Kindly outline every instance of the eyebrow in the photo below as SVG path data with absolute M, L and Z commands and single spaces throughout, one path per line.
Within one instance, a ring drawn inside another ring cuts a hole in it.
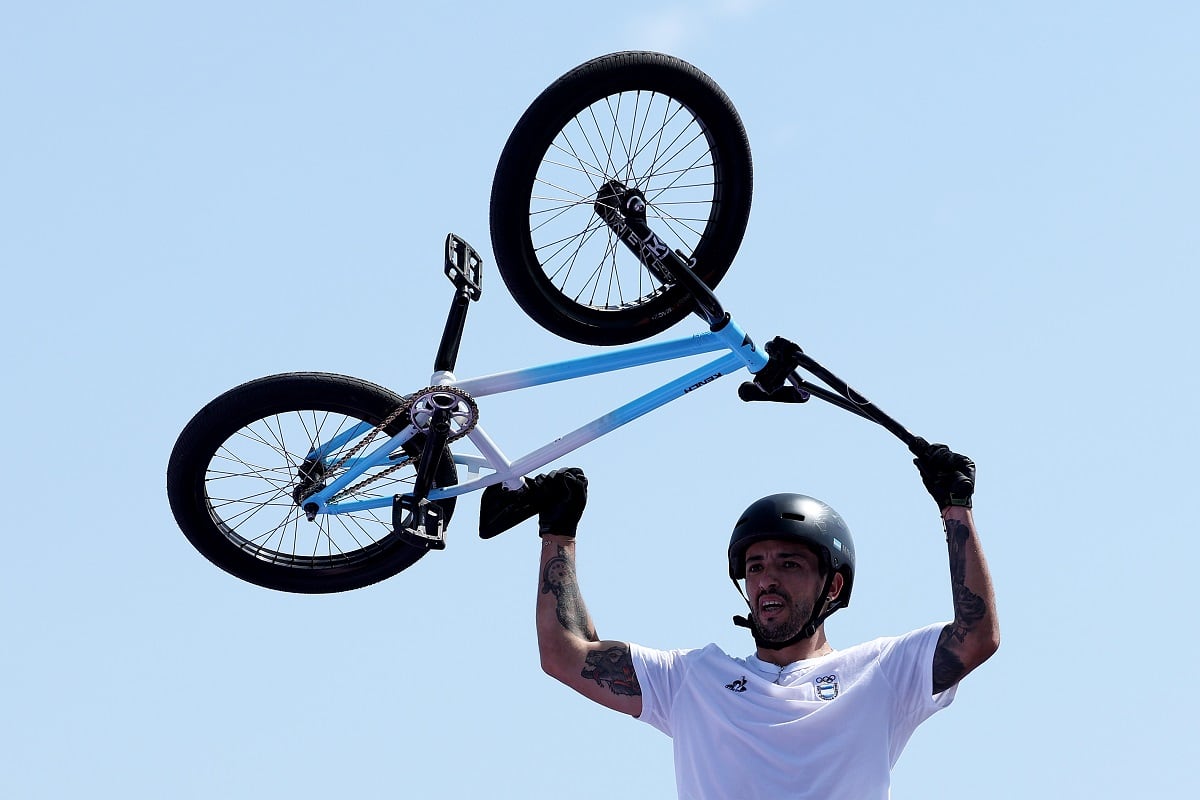
M 802 550 L 801 551 L 787 552 L 782 552 L 778 554 L 778 558 L 793 558 L 797 556 L 802 556 L 808 554 L 808 551 Z M 765 560 L 765 555 L 751 555 L 746 557 L 746 562 L 757 561 Z

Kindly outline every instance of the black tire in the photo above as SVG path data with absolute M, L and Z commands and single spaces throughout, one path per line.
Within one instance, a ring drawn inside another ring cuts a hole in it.
M 348 514 L 320 515 L 310 524 L 294 498 L 303 466 L 314 445 L 364 421 L 377 426 L 402 404 L 402 397 L 380 387 L 351 377 L 318 373 L 293 373 L 254 380 L 228 391 L 205 406 L 183 430 L 171 454 L 167 475 L 168 496 L 176 521 L 193 546 L 216 566 L 243 580 L 271 589 L 308 594 L 353 590 L 388 578 L 417 562 L 428 550 L 401 542 L 392 529 L 390 506 Z M 377 480 L 361 487 L 356 482 L 343 500 L 374 498 L 410 492 L 416 467 L 412 463 L 386 475 L 378 468 L 358 480 L 377 475 Z M 447 449 L 433 484 L 446 487 L 457 483 L 457 471 Z M 358 439 L 327 456 L 323 463 L 334 467 Z M 392 435 L 409 424 L 405 413 L 384 428 Z M 447 523 L 453 511 L 454 497 L 439 502 Z M 420 454 L 420 442 L 412 440 L 405 447 L 410 455 Z M 327 482 L 336 477 L 336 469 L 316 477 Z M 374 444 L 386 441 L 381 433 Z
M 680 286 L 663 286 L 593 211 L 598 191 L 610 179 L 641 190 L 646 197 L 648 226 L 671 248 L 696 259 L 696 273 L 712 289 L 727 271 L 743 238 L 750 210 L 753 178 L 749 142 L 737 111 L 717 83 L 695 67 L 672 56 L 648 52 L 621 52 L 594 59 L 565 74 L 536 98 L 514 128 L 501 155 L 492 189 L 489 221 L 496 265 L 514 298 L 529 316 L 556 335 L 585 344 L 614 345 L 640 341 L 664 330 L 692 311 L 692 303 Z

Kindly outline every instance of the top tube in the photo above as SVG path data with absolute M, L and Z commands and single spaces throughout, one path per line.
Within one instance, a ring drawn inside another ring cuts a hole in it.
M 767 363 L 766 355 L 756 348 L 744 331 L 732 319 L 718 332 L 707 331 L 685 338 L 619 349 L 535 367 L 492 374 L 463 380 L 451 380 L 450 384 L 478 397 L 651 364 L 727 349 L 739 356 L 751 373 L 756 372 Z

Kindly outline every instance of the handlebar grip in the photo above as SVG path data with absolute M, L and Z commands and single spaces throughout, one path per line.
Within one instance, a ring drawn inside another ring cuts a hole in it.
M 769 392 L 753 381 L 746 381 L 739 386 L 738 393 L 740 399 L 746 402 L 758 402 L 763 401 L 789 403 L 800 403 L 807 402 L 810 397 L 810 393 L 790 384 L 783 385 Z

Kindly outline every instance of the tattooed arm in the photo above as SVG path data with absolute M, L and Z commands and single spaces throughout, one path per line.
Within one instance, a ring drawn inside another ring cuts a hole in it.
M 995 653 L 999 645 L 999 631 L 992 583 L 970 508 L 959 506 L 948 506 L 942 512 L 947 538 L 954 609 L 954 621 L 946 626 L 941 633 L 933 658 L 933 692 L 937 694 L 955 684 Z
M 600 640 L 581 596 L 575 569 L 575 538 L 553 535 L 542 535 L 536 615 L 538 639 L 542 667 L 545 672 L 592 700 L 613 709 L 636 716 L 641 713 L 641 691 L 634 669 L 628 643 Z

